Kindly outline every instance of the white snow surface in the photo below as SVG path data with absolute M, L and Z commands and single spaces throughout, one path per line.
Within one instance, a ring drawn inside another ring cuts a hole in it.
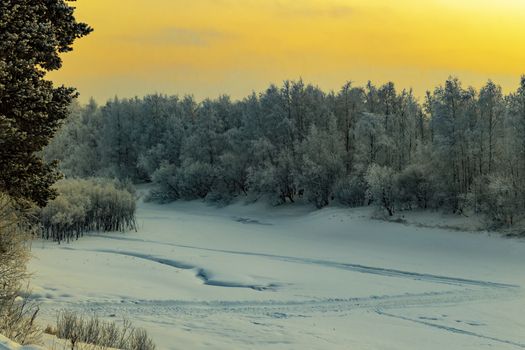
M 0 350 L 43 350 L 43 348 L 38 346 L 22 346 L 12 341 L 1 335 L 0 336 Z
M 304 206 L 268 207 L 262 204 L 238 204 L 219 209 L 199 202 L 181 202 L 168 205 L 138 203 L 138 232 L 92 235 L 67 245 L 40 241 L 33 244 L 34 257 L 31 263 L 34 293 L 42 302 L 42 314 L 47 323 L 53 323 L 56 311 L 65 308 L 96 314 L 104 318 L 119 320 L 125 317 L 148 330 L 160 349 L 428 349 L 525 349 L 525 241 L 503 238 L 496 234 L 457 232 L 370 220 L 370 209 L 330 208 L 316 211 Z

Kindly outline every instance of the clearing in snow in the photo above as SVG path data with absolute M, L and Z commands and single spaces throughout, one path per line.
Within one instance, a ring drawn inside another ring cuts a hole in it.
M 69 245 L 38 241 L 33 246 L 34 257 L 29 269 L 34 272 L 33 291 L 43 303 L 43 317 L 52 324 L 56 310 L 67 308 L 111 318 L 129 318 L 135 325 L 145 327 L 161 349 L 474 349 L 525 349 L 525 292 L 525 242 L 482 233 L 469 233 L 417 227 L 371 220 L 369 209 L 347 209 L 331 208 L 315 211 L 299 206 L 268 208 L 261 204 L 244 205 L 238 204 L 219 209 L 197 202 L 182 202 L 168 205 L 139 203 L 138 212 L 139 231 L 135 233 L 88 236 Z

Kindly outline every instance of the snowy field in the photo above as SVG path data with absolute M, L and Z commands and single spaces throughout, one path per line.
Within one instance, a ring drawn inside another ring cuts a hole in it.
M 347 209 L 331 208 L 314 212 L 303 206 L 268 208 L 261 205 L 235 205 L 220 209 L 196 202 L 161 205 L 140 203 L 138 210 L 139 232 L 86 237 L 69 245 L 38 241 L 33 244 L 33 259 L 29 267 L 34 273 L 32 288 L 42 302 L 43 319 L 51 323 L 57 309 L 70 308 L 117 320 L 127 316 L 135 325 L 147 328 L 160 349 L 434 349 L 525 349 L 525 242 L 481 233 L 469 233 L 414 227 L 372 220 L 368 209 Z

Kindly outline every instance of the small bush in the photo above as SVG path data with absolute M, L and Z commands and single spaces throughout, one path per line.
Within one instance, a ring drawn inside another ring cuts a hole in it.
M 346 177 L 337 181 L 334 187 L 334 193 L 335 199 L 340 203 L 352 207 L 358 207 L 364 205 L 366 200 L 366 190 L 365 192 L 366 184 L 365 179 L 361 176 L 355 176 L 351 177 Z
M 163 163 L 152 176 L 152 180 L 156 187 L 150 194 L 149 199 L 164 202 L 168 202 L 180 199 L 192 200 L 195 199 L 203 199 L 211 192 L 215 182 L 215 173 L 213 167 L 209 164 L 197 161 L 193 162 L 187 159 L 180 167 L 167 163 Z
M 215 205 L 219 207 L 223 207 L 231 204 L 235 199 L 235 195 L 226 191 L 222 192 L 223 191 L 210 191 L 205 198 L 206 201 Z
M 156 349 L 155 344 L 144 329 L 133 327 L 129 321 L 124 320 L 122 326 L 118 326 L 115 322 L 109 322 L 101 320 L 95 315 L 87 318 L 72 311 L 60 311 L 57 316 L 57 321 L 56 334 L 58 338 L 66 340 L 70 342 L 72 350 L 74 350 L 79 343 L 83 343 L 106 348 L 115 348 L 125 350 L 152 350 Z
M 431 205 L 435 190 L 432 182 L 431 173 L 426 169 L 415 165 L 411 165 L 402 171 L 397 178 L 398 199 L 399 203 L 403 205 L 404 209 L 411 209 L 414 207 L 418 207 L 426 210 Z
M 368 195 L 375 205 L 386 210 L 389 216 L 393 216 L 395 209 L 395 201 L 397 197 L 396 178 L 396 174 L 393 169 L 389 168 L 389 167 L 372 164 L 368 169 L 365 177 L 368 187 Z
M 151 191 L 147 200 L 153 200 L 163 202 L 169 202 L 180 198 L 180 190 L 178 184 L 177 172 L 177 168 L 174 164 L 164 163 L 152 174 L 152 180 L 156 187 L 155 189 Z
M 181 198 L 191 200 L 205 198 L 208 193 L 211 192 L 215 182 L 215 173 L 213 167 L 209 164 L 203 162 L 187 160 L 182 165 L 177 175 L 178 179 L 178 187 Z
M 516 224 L 523 216 L 522 211 L 522 199 L 519 194 L 519 190 L 516 186 L 516 182 L 508 176 L 502 175 L 494 175 L 488 177 L 486 181 L 485 193 L 480 196 L 480 200 L 481 210 L 490 221 L 490 228 L 509 228 Z
M 47 334 L 55 336 L 57 336 L 58 332 L 58 330 L 54 327 L 53 326 L 48 324 L 44 330 L 44 333 Z
M 91 231 L 100 231 L 104 232 L 123 231 L 136 228 L 135 223 L 135 214 L 136 206 L 134 197 L 125 186 L 106 180 L 90 180 L 64 180 L 57 183 L 56 188 L 59 194 L 57 198 L 50 202 L 45 208 L 41 209 L 39 215 L 42 228 L 42 238 L 51 239 L 59 242 L 65 240 L 77 239 L 85 233 Z
M 15 208 L 14 202 L 6 195 L 0 193 L 0 334 L 22 344 L 39 342 L 40 332 L 34 321 L 38 313 L 38 307 L 29 300 L 22 297 L 24 284 L 28 277 L 25 266 L 29 256 L 27 243 L 29 229 Z

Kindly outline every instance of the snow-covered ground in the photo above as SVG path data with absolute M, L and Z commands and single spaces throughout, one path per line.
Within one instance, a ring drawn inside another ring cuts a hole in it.
M 22 346 L 12 341 L 1 335 L 0 336 L 0 350 L 43 350 L 43 348 L 38 346 Z
M 195 201 L 166 205 L 140 203 L 138 211 L 139 232 L 91 236 L 67 245 L 39 241 L 34 243 L 31 269 L 34 273 L 33 290 L 43 303 L 43 315 L 51 324 L 56 309 L 71 308 L 118 320 L 126 316 L 136 325 L 146 327 L 161 349 L 474 349 L 525 349 L 525 242 L 482 233 L 469 233 L 417 227 L 371 220 L 369 209 L 330 208 L 318 211 L 298 206 L 268 208 L 261 204 L 247 205 L 239 204 L 219 209 Z

